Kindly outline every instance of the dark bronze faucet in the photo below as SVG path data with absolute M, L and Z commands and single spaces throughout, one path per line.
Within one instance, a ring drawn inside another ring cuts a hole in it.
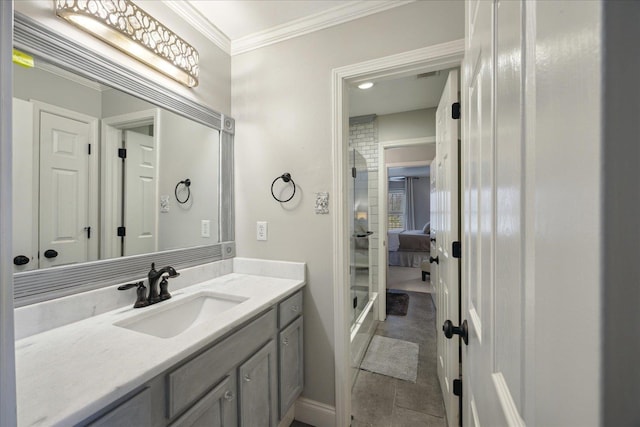
M 146 289 L 142 281 L 119 286 L 117 290 L 126 290 L 135 287 L 137 288 L 137 299 L 134 305 L 134 308 L 139 308 L 154 304 L 172 297 L 168 290 L 168 278 L 176 277 L 180 275 L 174 268 L 170 266 L 164 267 L 159 270 L 155 270 L 155 263 L 152 263 L 151 268 L 148 274 L 149 286 L 149 292 L 148 297 L 145 295 Z M 158 281 L 162 276 L 162 280 L 160 283 L 160 293 L 158 293 Z
M 148 274 L 149 286 L 149 292 L 148 301 L 150 305 L 166 299 L 169 299 L 171 296 L 167 290 L 167 283 L 166 279 L 179 276 L 179 275 L 174 268 L 170 266 L 164 267 L 158 270 L 155 269 L 155 263 L 152 263 L 151 268 Z M 168 274 L 163 278 L 160 295 L 158 293 L 158 281 L 164 274 Z

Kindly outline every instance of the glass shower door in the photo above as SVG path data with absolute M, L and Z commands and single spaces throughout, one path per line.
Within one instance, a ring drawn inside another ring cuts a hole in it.
M 366 161 L 362 155 L 354 149 L 350 154 L 350 165 L 352 173 L 352 179 L 350 185 L 350 211 L 353 215 L 351 222 L 350 257 L 351 272 L 350 291 L 352 304 L 351 319 L 352 326 L 356 322 L 369 300 L 371 280 L 370 261 L 370 241 L 369 237 L 372 233 L 369 229 L 369 183 L 367 165 Z

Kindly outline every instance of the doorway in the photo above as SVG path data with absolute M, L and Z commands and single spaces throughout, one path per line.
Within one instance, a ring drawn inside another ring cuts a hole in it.
M 348 254 L 349 221 L 345 208 L 347 204 L 346 187 L 348 172 L 348 128 L 347 124 L 348 112 L 348 85 L 363 82 L 368 79 L 405 77 L 417 73 L 427 73 L 459 66 L 464 52 L 464 46 L 462 40 L 389 57 L 337 69 L 333 71 L 334 93 L 334 173 L 336 178 L 334 182 L 334 192 L 345 196 L 336 200 L 336 211 L 340 213 L 334 217 L 335 248 L 334 253 L 334 294 L 336 310 L 335 321 L 336 351 L 336 408 L 338 425 L 349 425 L 352 412 L 350 382 L 350 338 L 347 324 L 350 315 L 349 302 L 349 288 L 340 284 L 349 283 Z M 378 260 L 386 251 L 386 239 L 380 237 L 378 247 Z M 384 299 L 379 298 L 378 314 Z

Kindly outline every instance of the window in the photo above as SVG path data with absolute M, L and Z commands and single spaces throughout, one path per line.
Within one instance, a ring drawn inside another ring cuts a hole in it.
M 394 189 L 388 191 L 388 229 L 405 229 L 405 189 Z

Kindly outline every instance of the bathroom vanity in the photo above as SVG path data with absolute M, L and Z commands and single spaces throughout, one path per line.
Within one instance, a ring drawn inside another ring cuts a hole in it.
M 276 426 L 290 409 L 303 389 L 303 308 L 304 264 L 242 259 L 218 261 L 218 277 L 203 280 L 205 265 L 187 269 L 169 286 L 173 299 L 148 307 L 134 309 L 135 292 L 131 292 L 127 305 L 20 339 L 16 344 L 19 425 L 166 426 L 252 426 L 261 425 Z M 113 286 L 85 295 L 80 294 L 62 299 L 57 309 L 55 300 L 18 309 L 16 327 L 40 319 L 41 323 L 75 297 L 78 307 L 90 306 L 93 298 L 106 298 L 109 292 L 119 295 Z

